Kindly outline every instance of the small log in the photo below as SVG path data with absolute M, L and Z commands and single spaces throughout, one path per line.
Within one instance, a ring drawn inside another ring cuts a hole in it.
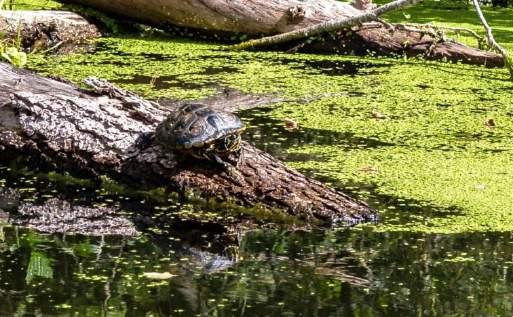
M 29 164 L 96 177 L 104 174 L 116 179 L 122 179 L 136 184 L 163 185 L 177 191 L 192 190 L 206 196 L 226 200 L 230 199 L 252 206 L 256 205 L 271 209 L 278 208 L 309 223 L 356 223 L 375 219 L 375 214 L 368 206 L 299 173 L 289 168 L 277 159 L 245 142 L 243 146 L 244 158 L 238 167 L 239 177 L 229 175 L 208 161 L 194 160 L 176 153 L 168 153 L 151 138 L 156 127 L 164 118 L 168 110 L 159 105 L 117 88 L 104 81 L 91 79 L 87 82 L 96 92 L 89 92 L 81 90 L 71 84 L 37 76 L 30 72 L 16 69 L 4 63 L 0 63 L 0 160 L 23 159 Z
M 0 31 L 12 42 L 19 41 L 22 47 L 28 51 L 44 50 L 53 49 L 60 52 L 67 50 L 73 46 L 87 43 L 91 39 L 97 38 L 101 35 L 97 27 L 76 13 L 65 11 L 12 11 L 0 10 Z

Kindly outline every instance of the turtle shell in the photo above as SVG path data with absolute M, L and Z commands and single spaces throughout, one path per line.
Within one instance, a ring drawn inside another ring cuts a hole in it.
M 156 136 L 157 140 L 167 148 L 171 150 L 190 149 L 194 147 L 199 148 L 203 147 L 217 140 L 232 134 L 240 134 L 245 128 L 240 118 L 233 114 L 225 111 L 215 110 L 204 104 L 185 104 L 169 114 L 167 118 L 157 127 Z

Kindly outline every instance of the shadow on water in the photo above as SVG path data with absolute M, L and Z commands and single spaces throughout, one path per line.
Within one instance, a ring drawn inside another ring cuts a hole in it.
M 305 174 L 315 178 L 325 183 L 350 195 L 350 196 L 364 200 L 373 208 L 385 212 L 380 218 L 381 223 L 394 225 L 409 224 L 414 227 L 416 223 L 427 226 L 438 219 L 445 219 L 451 216 L 460 216 L 466 213 L 459 208 L 454 206 L 447 208 L 442 208 L 435 205 L 414 199 L 406 198 L 380 193 L 378 187 L 372 184 L 368 184 L 349 182 L 342 182 L 336 179 L 321 175 L 316 174 L 316 171 L 310 170 L 300 170 Z
M 174 87 L 184 89 L 199 89 L 211 87 L 219 87 L 219 83 L 210 81 L 200 82 L 201 81 L 195 82 L 181 79 L 180 75 L 150 76 L 137 74 L 131 77 L 112 80 L 112 82 L 119 84 L 151 85 L 154 90 L 162 90 L 172 88 Z M 195 73 L 190 73 L 190 75 L 213 75 L 223 73 L 233 73 L 238 72 L 238 69 L 234 67 L 206 67 L 203 71 Z
M 256 55 L 251 57 L 250 61 L 253 62 L 257 61 L 264 64 L 281 65 L 289 65 L 292 69 L 303 70 L 309 73 L 318 73 L 333 76 L 353 76 L 359 74 L 369 75 L 374 74 L 381 74 L 394 65 L 392 63 L 380 62 L 362 62 L 351 60 L 336 60 L 330 59 L 310 60 L 299 57 L 295 59 L 286 57 L 285 53 L 283 57 L 269 56 L 262 56 Z M 239 59 L 232 55 L 221 55 L 217 56 L 213 55 L 200 55 L 198 58 L 221 60 L 233 62 L 236 61 L 243 63 L 248 62 L 248 59 Z M 220 53 L 224 53 L 222 50 Z
M 171 61 L 176 60 L 177 56 L 173 55 L 157 53 L 152 53 L 140 53 L 139 55 L 143 57 L 145 60 L 152 61 L 162 62 L 167 61 Z
M 361 149 L 372 149 L 397 145 L 372 138 L 359 137 L 352 134 L 320 129 L 301 128 L 293 131 L 286 129 L 284 123 L 271 117 L 269 113 L 273 109 L 261 108 L 242 112 L 241 117 L 249 126 L 243 137 L 260 148 L 283 160 L 291 162 L 316 161 L 321 162 L 328 161 L 320 154 L 302 153 L 287 153 L 287 149 L 309 145 L 335 145 L 342 150 Z M 321 181 L 355 197 L 364 200 L 372 207 L 378 210 L 386 211 L 382 221 L 388 224 L 413 224 L 417 223 L 428 226 L 437 219 L 452 216 L 464 215 L 463 211 L 456 207 L 446 208 L 441 208 L 425 202 L 379 193 L 378 188 L 372 184 L 357 184 L 343 183 L 336 179 L 319 174 L 318 170 L 301 169 L 300 171 L 306 175 Z
M 260 108 L 240 112 L 241 116 L 248 126 L 243 138 L 251 142 L 251 143 L 275 156 L 288 161 L 299 161 L 314 160 L 323 161 L 322 157 L 317 157 L 313 154 L 287 154 L 287 149 L 307 145 L 337 145 L 342 149 L 367 148 L 376 148 L 390 146 L 394 146 L 394 144 L 371 138 L 360 137 L 348 132 L 338 132 L 329 130 L 309 128 L 300 128 L 296 130 L 286 129 L 285 123 L 271 117 L 269 113 L 273 110 L 269 108 Z
M 304 60 L 304 66 L 296 66 L 292 68 L 298 68 L 306 70 L 311 70 L 318 71 L 319 73 L 331 76 L 340 76 L 345 75 L 354 76 L 360 74 L 370 75 L 373 74 L 379 74 L 383 73 L 385 69 L 391 67 L 390 64 L 366 62 L 347 61 L 325 60 Z M 379 71 L 380 68 L 383 71 Z
M 112 82 L 119 84 L 137 84 L 150 85 L 156 90 L 173 88 L 174 87 L 186 89 L 200 89 L 202 88 L 215 86 L 217 85 L 213 83 L 203 82 L 194 82 L 182 80 L 179 76 L 175 75 L 163 76 L 157 76 L 153 77 L 144 75 L 134 75 L 133 77 L 124 79 L 120 79 L 112 80 Z

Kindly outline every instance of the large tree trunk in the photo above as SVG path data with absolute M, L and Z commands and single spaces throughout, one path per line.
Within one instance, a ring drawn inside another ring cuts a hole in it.
M 257 0 L 193 0 L 189 1 L 177 0 L 113 0 L 109 1 L 99 0 L 66 0 L 66 2 L 77 3 L 97 8 L 101 10 L 133 18 L 153 24 L 163 26 L 169 24 L 200 29 L 253 34 L 266 34 L 283 33 L 336 18 L 342 18 L 356 15 L 361 12 L 348 4 L 333 0 L 324 0 L 320 1 L 284 0 L 265 1 Z
M 62 0 L 68 2 L 78 3 L 161 27 L 173 25 L 211 31 L 270 35 L 288 32 L 316 25 L 323 22 L 339 20 L 360 15 L 364 12 L 348 4 L 333 0 L 275 0 L 271 1 L 249 0 L 128 0 Z M 472 48 L 449 41 L 445 42 L 421 32 L 390 29 L 380 24 L 372 23 L 357 27 L 351 32 L 341 32 L 337 36 L 338 43 L 328 43 L 323 40 L 323 46 L 316 42 L 314 46 L 303 43 L 294 43 L 295 48 L 318 52 L 357 53 L 366 53 L 373 51 L 379 54 L 416 56 L 422 55 L 430 59 L 439 59 L 491 66 L 504 66 L 504 61 L 500 55 Z
M 89 84 L 96 89 L 96 93 L 83 92 L 70 84 L 37 76 L 29 72 L 15 69 L 7 64 L 0 63 L 0 160 L 25 159 L 27 164 L 36 165 L 93 176 L 105 174 L 117 179 L 124 179 L 138 184 L 165 185 L 175 190 L 190 189 L 206 196 L 222 199 L 233 199 L 248 205 L 256 205 L 267 208 L 279 208 L 300 219 L 314 223 L 318 221 L 327 223 L 342 222 L 353 223 L 373 219 L 374 213 L 365 204 L 355 201 L 342 193 L 329 188 L 289 168 L 283 163 L 247 143 L 243 145 L 244 160 L 238 166 L 239 175 L 229 175 L 210 162 L 183 158 L 180 154 L 168 153 L 151 139 L 155 127 L 165 117 L 167 109 L 99 80 L 90 80 Z

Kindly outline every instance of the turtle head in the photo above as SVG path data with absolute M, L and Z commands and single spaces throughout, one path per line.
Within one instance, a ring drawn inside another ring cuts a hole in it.
M 237 152 L 240 150 L 241 144 L 241 137 L 240 133 L 235 133 L 237 134 L 231 134 L 219 139 L 220 140 L 216 140 L 215 145 L 215 151 L 221 153 L 230 153 Z

